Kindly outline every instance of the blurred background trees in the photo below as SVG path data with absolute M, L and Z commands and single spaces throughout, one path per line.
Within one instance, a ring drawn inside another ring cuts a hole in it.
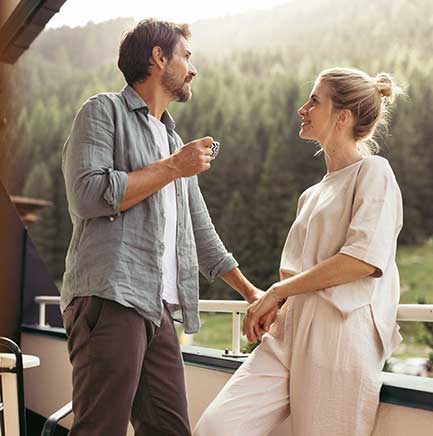
M 193 60 L 200 73 L 193 83 L 193 98 L 188 104 L 174 104 L 169 108 L 176 120 L 178 130 L 185 142 L 209 134 L 221 142 L 222 149 L 211 170 L 200 176 L 200 183 L 217 230 L 248 276 L 264 289 L 277 279 L 280 254 L 288 230 L 293 220 L 299 195 L 308 186 L 320 180 L 325 171 L 323 156 L 314 157 L 317 145 L 298 139 L 299 119 L 296 110 L 307 98 L 316 75 L 324 68 L 338 65 L 356 67 L 373 74 L 383 71 L 391 73 L 406 89 L 406 96 L 397 101 L 392 112 L 389 134 L 378 138 L 384 156 L 390 160 L 402 190 L 404 201 L 404 227 L 398 244 L 413 253 L 419 247 L 425 247 L 433 233 L 433 126 L 431 108 L 433 104 L 433 3 L 427 0 L 308 0 L 261 11 L 196 23 L 192 27 Z M 12 88 L 11 105 L 15 122 L 7 137 L 15 152 L 14 171 L 20 177 L 10 182 L 9 192 L 51 200 L 56 205 L 43 211 L 44 219 L 30 228 L 31 235 L 56 280 L 61 281 L 71 229 L 60 168 L 62 148 L 77 110 L 88 97 L 98 92 L 117 91 L 125 85 L 116 65 L 120 34 L 134 23 L 130 19 L 119 19 L 83 27 L 46 30 L 17 64 Z M 238 298 L 221 280 L 210 284 L 202 282 L 201 298 Z M 433 304 L 433 286 L 426 283 L 425 296 Z M 404 291 L 412 292 L 410 278 L 404 279 Z

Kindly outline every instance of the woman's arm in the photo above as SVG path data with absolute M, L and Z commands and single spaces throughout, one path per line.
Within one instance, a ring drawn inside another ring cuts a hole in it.
M 369 264 L 348 255 L 337 253 L 337 254 L 305 271 L 289 278 L 285 278 L 271 286 L 268 292 L 272 293 L 276 298 L 286 298 L 290 296 L 308 292 L 315 291 L 347 283 L 361 279 L 371 275 L 376 271 L 375 267 Z
M 354 281 L 358 280 L 371 275 L 376 271 L 375 267 L 348 255 L 339 253 L 326 260 L 301 273 L 284 278 L 288 273 L 281 269 L 280 273 L 281 281 L 274 284 L 270 287 L 263 297 L 258 300 L 249 307 L 243 323 L 243 332 L 247 335 L 249 342 L 256 342 L 260 337 L 260 330 L 258 322 L 263 316 L 277 307 L 278 303 L 290 296 L 310 292 L 316 291 Z
M 287 271 L 283 269 L 280 269 L 279 271 L 280 281 L 287 279 L 293 276 L 294 276 L 294 274 Z

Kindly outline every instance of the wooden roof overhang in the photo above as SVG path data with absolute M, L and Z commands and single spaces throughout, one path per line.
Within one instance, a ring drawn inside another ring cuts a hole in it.
M 21 0 L 17 5 L 11 14 L 0 28 L 0 62 L 12 64 L 16 62 L 21 55 L 26 51 L 34 40 L 42 31 L 51 18 L 58 12 L 66 0 Z

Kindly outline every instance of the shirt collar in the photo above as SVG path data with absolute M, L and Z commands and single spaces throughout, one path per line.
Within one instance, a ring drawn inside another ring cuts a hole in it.
M 144 114 L 148 117 L 149 109 L 147 105 L 137 92 L 129 84 L 123 88 L 121 92 L 125 99 L 129 111 L 143 110 Z M 175 123 L 168 111 L 164 111 L 161 118 L 161 122 L 164 123 L 169 130 L 175 130 Z
M 161 118 L 161 122 L 165 124 L 166 128 L 169 130 L 174 130 L 175 128 L 175 122 L 168 111 L 166 111 L 168 110 L 164 111 Z

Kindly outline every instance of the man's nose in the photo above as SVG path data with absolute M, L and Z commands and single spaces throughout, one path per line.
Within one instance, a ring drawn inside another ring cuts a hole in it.
M 197 70 L 191 62 L 190 65 L 190 75 L 194 77 L 198 74 L 198 71 Z

